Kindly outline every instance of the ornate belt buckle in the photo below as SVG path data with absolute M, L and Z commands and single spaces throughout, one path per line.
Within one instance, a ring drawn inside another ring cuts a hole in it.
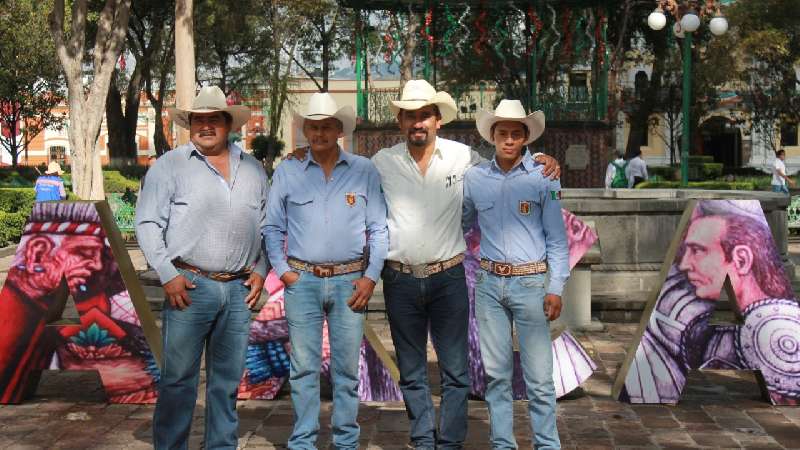
M 325 278 L 333 276 L 334 272 L 334 265 L 315 265 L 313 268 L 314 275 L 321 278 Z
M 511 264 L 503 263 L 494 263 L 493 267 L 494 271 L 497 275 L 504 276 L 510 276 L 512 273 L 513 266 Z
M 412 275 L 416 278 L 426 278 L 428 277 L 427 268 L 427 264 L 418 264 L 416 265 L 408 265 L 410 266 Z

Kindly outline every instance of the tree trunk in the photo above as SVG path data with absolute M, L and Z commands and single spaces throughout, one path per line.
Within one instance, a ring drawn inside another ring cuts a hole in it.
M 50 27 L 59 60 L 64 70 L 67 83 L 70 115 L 69 139 L 70 143 L 73 191 L 81 198 L 89 200 L 100 200 L 104 199 L 103 179 L 99 149 L 96 145 L 112 75 L 126 36 L 130 14 L 131 0 L 108 0 L 97 20 L 97 33 L 93 54 L 93 73 L 91 85 L 87 88 L 83 83 L 84 52 L 87 16 L 87 0 L 76 0 L 72 2 L 72 17 L 67 35 L 64 31 L 65 0 L 54 0 L 54 6 L 50 18 Z
M 136 131 L 138 119 L 138 111 L 139 103 L 137 95 L 134 102 L 126 101 L 124 112 L 121 95 L 115 84 L 111 83 L 106 102 L 106 116 L 108 135 L 108 155 L 112 165 L 122 165 L 135 164 L 138 151 L 136 140 Z M 131 80 L 132 85 L 135 80 Z
M 175 65 L 176 77 L 175 81 L 176 99 L 176 106 L 183 109 L 190 109 L 195 92 L 195 54 L 193 24 L 193 0 L 177 0 L 175 18 Z M 177 145 L 182 145 L 189 142 L 189 130 L 179 129 Z
M 400 66 L 400 90 L 404 87 L 405 83 L 413 78 L 413 70 L 414 54 L 417 44 L 417 29 L 420 24 L 420 19 L 419 15 L 411 10 L 409 10 L 408 21 L 407 25 L 402 33 L 402 37 L 404 44 L 404 48 Z

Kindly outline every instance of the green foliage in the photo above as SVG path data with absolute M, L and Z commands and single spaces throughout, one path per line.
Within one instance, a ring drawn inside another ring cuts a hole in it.
M 693 181 L 688 183 L 688 189 L 721 190 L 745 190 L 749 191 L 756 190 L 754 183 L 745 181 L 730 182 L 724 181 Z M 636 189 L 676 189 L 681 188 L 679 181 L 649 181 L 637 185 Z
M 35 201 L 35 191 L 30 188 L 0 188 L 0 211 L 7 213 L 23 213 L 26 217 L 29 215 Z
M 711 163 L 715 162 L 713 156 L 709 155 L 689 155 L 688 159 L 688 163 L 691 165 L 692 164 L 703 163 Z
M 251 146 L 253 150 L 253 156 L 260 161 L 267 159 L 271 160 L 280 155 L 285 147 L 285 143 L 275 136 L 269 136 L 259 135 L 254 138 L 251 143 Z
M 128 189 L 135 192 L 139 190 L 139 182 L 125 177 L 118 171 L 113 171 L 103 170 L 105 191 L 109 193 L 124 193 Z
M 119 172 L 122 176 L 131 180 L 140 180 L 146 173 L 150 166 L 136 165 L 124 165 L 114 166 L 110 165 L 103 168 L 104 172 L 111 171 L 115 171 Z
M 11 212 L 11 213 L 0 210 L 0 247 L 4 247 L 19 242 L 28 215 L 20 212 Z
M 54 113 L 52 109 L 61 101 L 63 94 L 60 68 L 48 28 L 46 11 L 51 9 L 52 1 L 24 0 L 3 0 L 0 4 L 0 106 L 0 122 L 7 129 L 16 129 L 19 123 L 26 124 L 18 136 L 15 132 L 11 138 L 0 138 L 0 150 L 9 153 L 12 157 L 12 164 L 16 166 L 19 156 L 29 143 L 47 127 L 60 128 L 64 120 L 63 115 Z
M 676 166 L 652 166 L 647 168 L 649 174 L 651 178 L 658 177 L 659 179 L 667 181 L 674 180 L 675 176 L 675 172 L 680 170 L 680 168 Z

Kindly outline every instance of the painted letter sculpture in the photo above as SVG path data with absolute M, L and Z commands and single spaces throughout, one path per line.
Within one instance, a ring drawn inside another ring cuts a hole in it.
M 0 294 L 0 404 L 19 403 L 34 392 L 42 369 L 97 370 L 109 401 L 113 403 L 150 403 L 154 401 L 159 373 L 156 362 L 160 353 L 160 343 L 156 326 L 108 205 L 104 202 L 49 202 L 36 204 L 26 225 L 6 282 Z M 72 296 L 81 319 L 79 323 L 67 324 L 59 321 L 68 295 Z
M 689 202 L 665 260 L 661 275 L 662 287 L 646 307 L 636 339 L 628 352 L 615 384 L 613 394 L 616 398 L 633 403 L 678 403 L 690 369 L 724 369 L 753 370 L 758 372 L 762 390 L 767 392 L 771 403 L 778 405 L 800 405 L 800 309 L 758 200 L 703 200 Z M 724 286 L 742 320 L 739 325 L 710 325 L 709 321 Z

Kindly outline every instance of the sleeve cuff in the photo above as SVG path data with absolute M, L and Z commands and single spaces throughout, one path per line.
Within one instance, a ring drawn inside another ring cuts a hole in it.
M 279 279 L 287 272 L 291 270 L 291 269 L 286 260 L 282 260 L 273 266 L 276 273 Z
M 563 293 L 564 286 L 566 282 L 566 279 L 562 280 L 555 280 L 551 279 L 547 287 L 546 292 L 548 294 L 556 295 L 561 297 Z
M 171 262 L 167 261 L 155 269 L 157 273 L 162 284 L 163 285 L 167 283 L 179 275 L 180 273 Z
M 377 284 L 380 278 L 381 269 L 374 264 L 370 264 L 364 273 L 364 276 L 370 279 Z

